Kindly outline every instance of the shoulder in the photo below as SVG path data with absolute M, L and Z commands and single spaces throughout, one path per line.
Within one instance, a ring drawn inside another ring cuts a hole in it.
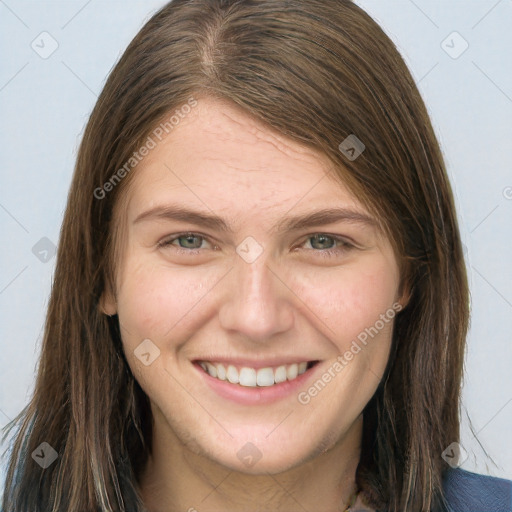
M 448 502 L 450 512 L 512 512 L 512 481 L 500 478 L 473 473 L 459 468 L 447 470 L 443 476 L 443 487 L 446 498 Z

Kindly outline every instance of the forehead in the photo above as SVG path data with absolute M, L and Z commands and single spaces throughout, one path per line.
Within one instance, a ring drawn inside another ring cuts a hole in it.
M 207 98 L 201 98 L 195 108 L 181 120 L 179 124 L 163 142 L 175 147 L 195 145 L 201 157 L 209 153 L 212 157 L 220 155 L 230 161 L 238 162 L 243 161 L 247 151 L 253 150 L 261 153 L 259 158 L 248 163 L 248 171 L 252 168 L 257 169 L 261 164 L 265 164 L 267 154 L 271 154 L 273 158 L 304 161 L 312 164 L 320 160 L 326 160 L 322 155 L 296 141 L 288 138 L 261 121 L 256 119 L 236 105 L 226 100 Z
M 216 211 L 236 206 L 245 210 L 257 208 L 268 210 L 285 209 L 299 203 L 342 201 L 344 206 L 356 206 L 364 210 L 355 198 L 332 172 L 332 164 L 326 156 L 313 149 L 288 138 L 247 114 L 238 107 L 228 102 L 215 99 L 202 98 L 194 108 L 166 135 L 136 167 L 132 181 L 127 191 L 126 203 L 129 210 L 134 214 L 143 207 L 151 207 L 177 197 L 205 207 L 211 205 Z

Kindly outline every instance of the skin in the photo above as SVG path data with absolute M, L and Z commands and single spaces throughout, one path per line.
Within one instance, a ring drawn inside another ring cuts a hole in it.
M 341 182 L 325 174 L 331 166 L 325 157 L 271 130 L 227 102 L 205 98 L 138 164 L 117 215 L 123 233 L 114 293 L 105 293 L 102 303 L 105 314 L 118 314 L 126 357 L 134 375 L 150 399 L 154 422 L 152 455 L 140 479 L 141 493 L 150 511 L 342 511 L 355 487 L 355 473 L 360 453 L 363 409 L 374 393 L 387 364 L 391 343 L 392 320 L 306 405 L 300 404 L 296 393 L 267 405 L 242 405 L 223 398 L 207 386 L 191 362 L 208 354 L 225 354 L 253 359 L 287 356 L 320 361 L 302 390 L 306 390 L 349 349 L 352 341 L 396 303 L 405 304 L 399 295 L 399 266 L 389 241 L 375 225 L 347 220 L 279 233 L 273 229 L 286 216 L 298 216 L 329 207 L 342 207 L 371 216 Z M 177 204 L 222 217 L 232 230 L 232 234 L 186 221 L 152 217 L 136 222 L 138 216 L 155 207 Z M 160 349 L 160 355 L 146 367 L 133 353 L 144 339 L 149 339 Z M 261 255 L 249 264 L 235 250 L 249 235 L 264 249 Z M 255 444 L 262 458 L 249 468 L 236 455 L 247 442 Z M 341 241 L 315 239 L 319 233 L 340 237 Z M 199 238 L 176 237 L 189 230 Z M 330 247 L 336 252 L 328 258 L 321 255 Z M 168 246 L 157 245 L 174 238 Z

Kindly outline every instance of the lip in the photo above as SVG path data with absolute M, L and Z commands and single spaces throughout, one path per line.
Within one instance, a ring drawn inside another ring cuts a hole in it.
M 317 371 L 321 361 L 316 360 L 315 364 L 293 380 L 284 382 L 267 387 L 247 387 L 220 380 L 211 376 L 200 367 L 198 359 L 193 364 L 200 376 L 209 387 L 218 395 L 233 402 L 243 405 L 250 405 L 269 404 L 293 395 L 296 395 L 300 389 Z M 256 368 L 261 368 L 269 366 L 268 361 L 260 365 Z M 298 360 L 296 359 L 288 364 L 292 364 Z M 236 360 L 229 360 L 232 364 Z

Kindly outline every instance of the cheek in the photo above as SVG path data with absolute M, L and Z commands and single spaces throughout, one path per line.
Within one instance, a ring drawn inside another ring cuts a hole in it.
M 195 309 L 200 303 L 202 299 L 214 285 L 216 281 L 212 273 L 197 271 L 191 272 L 190 268 L 175 268 L 171 269 L 166 265 L 149 262 L 143 258 L 137 259 L 133 257 L 126 262 L 123 284 L 118 291 L 118 315 L 123 328 L 123 341 L 136 344 L 146 338 L 154 339 L 157 343 L 169 336 L 172 340 L 172 330 L 182 328 L 193 321 Z
M 393 306 L 397 297 L 398 269 L 384 259 L 350 267 L 340 267 L 328 272 L 321 272 L 301 279 L 300 296 L 304 303 L 311 309 L 308 318 L 316 317 L 315 325 L 331 343 L 333 355 L 318 379 L 298 397 L 300 403 L 311 406 L 311 418 L 316 418 L 328 409 L 332 411 L 330 429 L 337 434 L 347 418 L 357 417 L 374 394 L 382 378 L 389 358 L 395 313 Z
M 304 274 L 299 278 L 295 279 L 299 297 L 307 306 L 321 322 L 318 327 L 326 336 L 341 351 L 345 350 L 352 340 L 359 339 L 364 339 L 364 333 L 378 322 L 380 338 L 390 335 L 392 322 L 388 321 L 381 327 L 380 316 L 390 310 L 396 299 L 397 294 L 398 274 L 397 269 L 383 261 L 365 265 L 362 263 L 356 267 L 340 267 L 329 272 L 316 272 L 310 275 Z

